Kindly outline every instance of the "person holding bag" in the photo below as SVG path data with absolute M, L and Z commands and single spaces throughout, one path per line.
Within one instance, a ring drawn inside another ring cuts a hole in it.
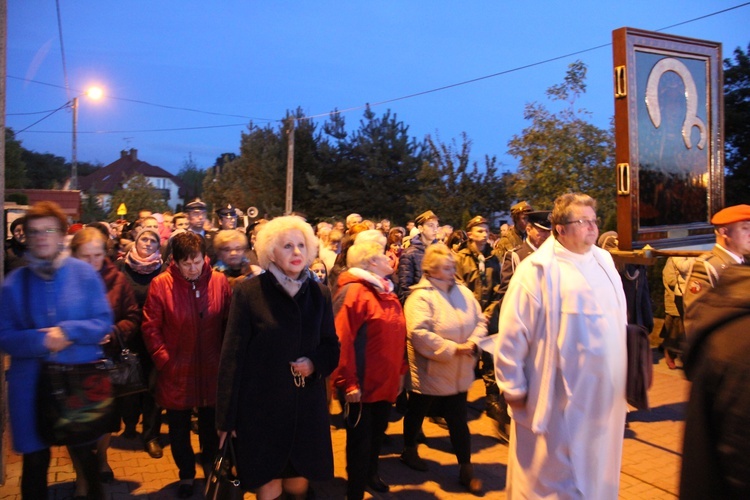
M 101 342 L 113 327 L 112 314 L 102 280 L 96 271 L 86 263 L 66 256 L 63 251 L 68 219 L 55 202 L 44 201 L 36 204 L 29 210 L 24 226 L 29 245 L 28 266 L 10 273 L 0 291 L 0 349 L 11 356 L 11 367 L 7 374 L 8 397 L 14 449 L 23 455 L 21 498 L 37 500 L 48 497 L 47 474 L 50 462 L 50 442 L 44 441 L 38 428 L 37 389 L 44 362 L 72 365 L 94 362 L 103 358 Z M 95 452 L 96 439 L 71 445 L 70 452 L 80 462 L 89 487 L 88 498 L 104 498 Z

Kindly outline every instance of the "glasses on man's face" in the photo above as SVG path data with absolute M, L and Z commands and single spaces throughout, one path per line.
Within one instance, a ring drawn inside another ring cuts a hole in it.
M 45 229 L 29 229 L 26 234 L 30 237 L 46 236 L 60 232 L 59 228 L 49 228 Z
M 600 217 L 595 219 L 584 219 L 572 220 L 564 222 L 564 225 L 577 225 L 583 227 L 583 226 L 588 227 L 598 227 L 601 225 L 601 221 Z

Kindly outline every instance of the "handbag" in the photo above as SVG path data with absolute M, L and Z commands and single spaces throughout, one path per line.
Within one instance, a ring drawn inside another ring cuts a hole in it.
M 147 391 L 148 389 L 140 359 L 138 353 L 132 352 L 125 344 L 117 328 L 114 328 L 112 337 L 119 343 L 119 349 L 112 358 L 113 365 L 110 371 L 110 376 L 115 397 L 122 397 Z
M 205 498 L 208 500 L 239 500 L 243 499 L 244 495 L 237 473 L 236 465 L 237 463 L 234 450 L 233 437 L 228 433 L 224 441 L 222 448 L 218 451 L 206 483 Z
M 111 361 L 107 360 L 100 360 L 95 362 L 78 364 L 42 363 L 37 392 L 37 430 L 44 441 L 50 445 L 76 445 L 91 442 L 108 432 L 115 414 L 114 396 L 110 376 Z

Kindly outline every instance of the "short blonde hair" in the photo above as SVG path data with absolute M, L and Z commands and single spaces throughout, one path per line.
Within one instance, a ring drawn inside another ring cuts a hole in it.
M 347 267 L 352 268 L 359 268 L 364 269 L 365 267 L 371 259 L 379 255 L 383 255 L 384 253 L 383 247 L 378 243 L 373 241 L 366 241 L 361 243 L 357 242 L 349 248 L 346 258 Z
M 565 225 L 572 213 L 575 206 L 587 206 L 596 211 L 597 207 L 597 203 L 591 196 L 581 193 L 567 193 L 560 196 L 555 200 L 553 209 L 550 217 L 552 224 L 552 230 L 554 237 L 558 236 L 557 225 Z
M 256 237 L 255 245 L 255 249 L 257 253 L 260 267 L 267 270 L 271 264 L 274 250 L 280 242 L 281 238 L 290 231 L 297 230 L 301 232 L 305 241 L 306 259 L 305 263 L 308 267 L 317 255 L 318 247 L 318 242 L 315 236 L 312 228 L 305 220 L 298 216 L 284 216 L 275 218 L 262 226 Z
M 225 245 L 231 242 L 240 242 L 247 250 L 248 246 L 248 241 L 245 234 L 235 229 L 231 229 L 227 230 L 221 230 L 216 233 L 213 240 L 213 247 L 218 250 Z
M 444 243 L 437 243 L 427 247 L 422 263 L 422 267 L 423 273 L 429 275 L 442 265 L 443 265 L 446 260 L 455 264 L 455 258 L 453 253 Z
M 378 230 L 372 229 L 370 230 L 366 230 L 358 233 L 354 236 L 355 240 L 355 244 L 358 244 L 368 242 L 374 242 L 380 244 L 383 251 L 385 250 L 387 239 L 383 233 Z

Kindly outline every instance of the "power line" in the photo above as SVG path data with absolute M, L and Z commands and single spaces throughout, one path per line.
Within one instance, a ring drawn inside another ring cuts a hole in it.
M 341 114 L 400 101 L 446 90 L 509 74 L 563 59 L 597 50 L 611 46 L 611 42 L 565 54 L 494 73 L 431 89 L 384 100 L 318 114 L 292 119 L 296 121 L 307 120 Z M 227 114 L 176 106 L 165 105 L 132 99 L 108 96 L 113 99 L 169 109 L 186 111 L 219 116 L 244 118 L 256 121 L 265 121 L 271 123 L 284 121 L 279 119 L 257 118 L 241 115 Z M 86 133 L 106 134 L 111 133 L 129 133 L 194 130 L 217 128 L 226 128 L 240 126 L 247 124 L 231 124 L 225 125 L 139 130 L 79 132 Z M 750 2 L 741 4 L 654 30 L 658 32 L 691 23 L 748 6 Z M 63 88 L 57 85 L 8 75 L 7 78 L 16 79 L 53 87 Z M 36 133 L 68 133 L 55 131 L 36 131 Z M 45 117 L 21 131 L 24 131 L 47 117 Z
M 64 81 L 65 87 L 67 94 L 68 99 L 71 100 L 68 76 L 65 55 L 63 39 L 62 24 L 61 17 L 59 0 L 56 0 L 56 4 L 57 20 L 59 37 L 63 71 Z

